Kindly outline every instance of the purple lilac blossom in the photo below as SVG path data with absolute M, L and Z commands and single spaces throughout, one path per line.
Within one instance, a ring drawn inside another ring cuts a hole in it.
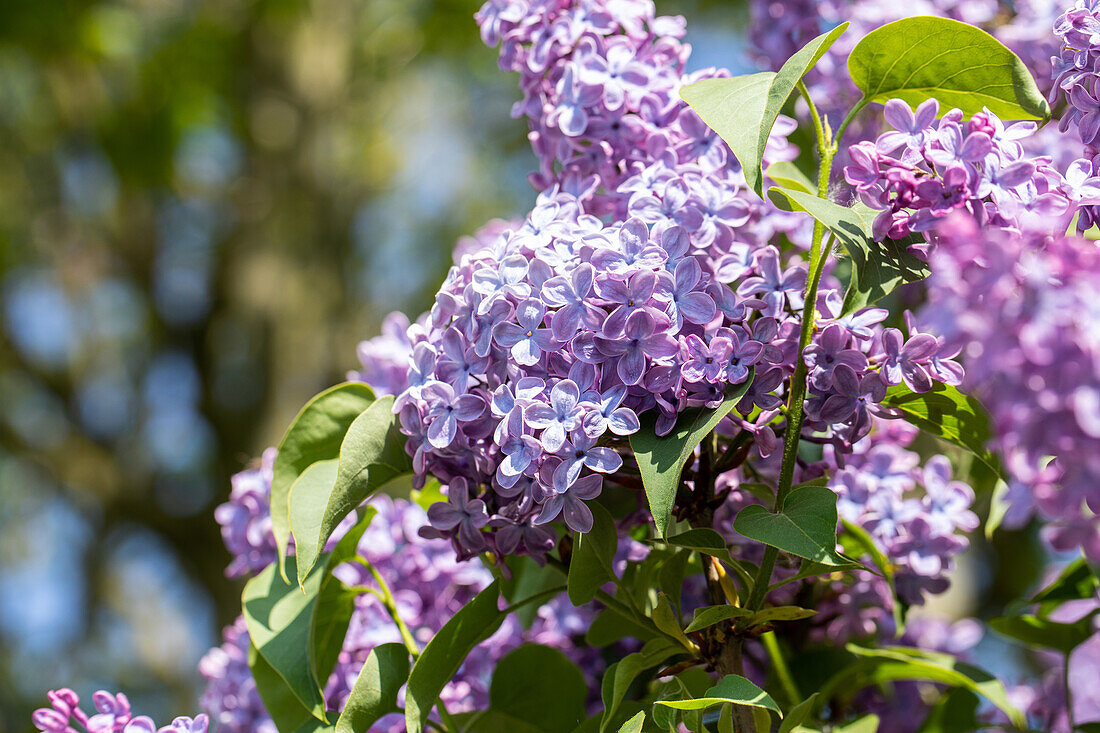
M 1091 200 L 1100 190 L 1071 185 L 1051 166 L 1049 157 L 1026 157 L 1018 141 L 1036 130 L 1035 122 L 1015 122 L 1007 126 L 988 110 L 964 122 L 961 110 L 951 110 L 938 119 L 938 102 L 932 98 L 912 110 L 906 102 L 895 98 L 885 104 L 884 118 L 895 130 L 882 133 L 875 142 L 863 141 L 849 148 L 851 163 L 843 169 L 846 181 L 854 187 L 861 203 L 881 212 L 874 220 L 874 238 L 903 239 L 913 233 L 929 235 L 951 213 L 962 209 L 978 219 L 985 227 L 1011 230 L 1042 227 L 1064 230 L 1072 213 L 1070 198 Z
M 48 692 L 50 707 L 37 709 L 32 716 L 32 722 L 37 730 L 49 733 L 77 733 L 83 731 L 90 733 L 207 733 L 209 720 L 204 713 L 193 718 L 181 716 L 174 719 L 171 724 L 159 728 L 148 716 L 133 716 L 128 698 L 122 693 L 114 694 L 101 690 L 93 694 L 93 703 L 96 712 L 90 715 L 81 709 L 79 697 L 72 689 L 64 688 Z
M 1011 478 L 1008 495 L 1011 523 L 1018 525 L 1037 512 L 1048 523 L 1042 533 L 1055 548 L 1066 551 L 1079 546 L 1093 562 L 1100 558 L 1100 496 L 1095 489 L 1100 481 L 1100 456 L 1095 449 L 1100 436 L 1100 320 L 1096 294 L 1100 278 L 1100 251 L 1095 242 L 1073 237 L 1053 237 L 1031 234 L 1007 237 L 981 230 L 971 219 L 953 217 L 939 232 L 940 243 L 929 254 L 933 274 L 928 282 L 928 301 L 918 320 L 939 337 L 947 350 L 958 351 L 967 371 L 961 387 L 979 396 L 990 412 L 998 447 Z

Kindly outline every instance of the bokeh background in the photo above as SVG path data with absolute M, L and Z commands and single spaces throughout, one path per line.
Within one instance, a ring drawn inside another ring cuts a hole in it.
M 497 71 L 495 51 L 482 45 L 472 18 L 479 0 L 3 0 L 0 4 L 0 733 L 31 730 L 30 714 L 51 687 L 126 690 L 137 710 L 162 720 L 194 711 L 201 686 L 195 663 L 239 611 L 239 587 L 222 576 L 227 559 L 211 510 L 228 495 L 230 476 L 277 439 L 306 399 L 356 367 L 355 343 L 376 334 L 388 310 L 423 311 L 447 269 L 453 242 L 491 218 L 520 215 L 535 199 L 525 176 L 535 166 L 522 123 L 508 114 L 519 94 L 515 78 Z M 694 67 L 750 68 L 741 34 L 748 14 L 743 4 L 716 0 L 665 0 L 659 10 L 688 15 Z M 979 567 L 957 583 L 970 610 L 996 600 L 997 572 Z M 1017 542 L 1009 587 L 1033 578 L 1036 554 Z

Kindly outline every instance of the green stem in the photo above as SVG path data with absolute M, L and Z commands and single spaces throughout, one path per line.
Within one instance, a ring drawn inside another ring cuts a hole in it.
M 410 630 L 401 617 L 391 590 L 385 580 L 373 565 L 359 556 L 357 560 L 369 570 L 379 587 L 379 592 L 375 594 L 383 604 L 398 629 L 404 644 L 414 660 L 418 659 L 420 650 Z
M 775 673 L 792 707 L 803 700 L 779 646 L 775 633 L 769 631 L 760 637 L 771 659 Z
M 837 129 L 834 139 L 837 142 L 841 141 L 844 133 L 855 117 L 870 101 L 862 97 L 853 109 L 848 114 Z
M 812 339 L 815 323 L 817 294 L 828 251 L 823 245 L 825 229 L 821 222 L 815 221 L 809 261 L 809 279 L 806 290 L 797 357 L 787 405 L 787 425 L 785 429 L 783 453 L 774 511 L 780 514 L 792 487 L 800 437 L 804 416 L 803 410 L 807 389 L 807 368 L 801 355 Z M 815 124 L 820 162 L 818 181 L 818 197 L 827 198 L 833 160 L 837 150 L 836 140 L 827 138 L 820 118 L 804 86 L 800 84 L 800 90 L 807 98 Z M 757 610 L 763 605 L 779 550 L 769 545 L 765 551 L 751 595 L 746 605 L 751 610 Z M 853 111 L 837 131 L 839 136 L 857 110 Z
M 513 604 L 505 608 L 501 613 L 509 614 L 525 606 L 538 601 L 555 596 L 567 590 L 567 585 L 560 585 L 535 594 Z

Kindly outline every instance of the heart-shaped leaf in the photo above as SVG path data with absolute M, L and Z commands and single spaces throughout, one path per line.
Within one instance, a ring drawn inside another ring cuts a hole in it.
M 311 484 L 308 494 L 303 490 L 301 477 L 292 488 L 289 504 L 291 530 L 295 540 L 299 580 L 311 569 L 327 541 L 341 521 L 380 487 L 400 475 L 411 472 L 411 464 L 404 450 L 405 440 L 392 409 L 394 400 L 393 396 L 383 396 L 372 403 L 354 419 L 341 442 L 338 460 L 330 461 L 337 466 L 327 488 L 321 484 Z
M 937 99 L 945 111 L 956 106 L 968 117 L 987 108 L 1003 120 L 1031 119 L 1044 121 L 1050 118 L 1050 108 L 1023 61 L 991 35 L 969 24 L 945 18 L 918 16 L 892 22 L 873 30 L 857 43 L 847 59 L 850 76 L 868 102 L 884 102 L 898 97 L 914 107 L 931 97 Z
M 630 444 L 636 458 L 655 525 L 661 537 L 665 537 L 671 522 L 672 511 L 683 468 L 693 455 L 696 447 L 736 405 L 748 390 L 754 375 L 751 371 L 746 381 L 729 389 L 718 408 L 691 408 L 680 414 L 672 431 L 667 436 L 657 437 L 655 430 L 656 417 L 653 410 L 643 417 L 641 429 L 630 436 Z
M 336 725 L 336 733 L 358 733 L 369 730 L 372 725 L 384 716 L 399 711 L 397 696 L 400 689 L 406 682 L 410 670 L 409 652 L 402 644 L 390 643 L 375 646 L 368 656 L 356 680 Z
M 836 551 L 837 497 L 829 488 L 807 485 L 792 490 L 781 513 L 770 513 L 762 505 L 748 505 L 740 511 L 734 521 L 734 529 L 744 536 L 823 565 L 844 566 L 850 564 L 851 560 L 842 556 Z
M 498 662 L 493 672 L 489 693 L 490 699 L 490 710 L 504 713 L 528 722 L 545 733 L 558 733 L 571 731 L 585 719 L 586 682 L 582 671 L 559 650 L 535 644 L 525 644 L 510 653 Z
M 849 23 L 843 23 L 830 31 L 815 38 L 791 57 L 778 72 L 764 72 L 741 77 L 704 79 L 681 89 L 680 96 L 693 108 L 703 121 L 728 144 L 741 165 L 748 186 L 762 196 L 762 178 L 761 165 L 765 149 L 775 121 L 801 79 L 846 29 Z
M 288 497 L 292 485 L 307 467 L 319 461 L 338 458 L 341 444 L 350 425 L 376 399 L 373 391 L 365 384 L 350 382 L 332 387 L 311 399 L 295 418 L 280 443 L 273 468 L 270 502 L 272 530 L 280 558 L 285 558 L 290 534 Z M 289 578 L 280 562 L 280 571 L 285 578 Z

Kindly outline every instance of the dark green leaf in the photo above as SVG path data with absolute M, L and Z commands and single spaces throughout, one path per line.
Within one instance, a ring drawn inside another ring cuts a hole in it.
M 616 579 L 613 567 L 613 561 L 617 548 L 617 533 L 613 518 L 598 502 L 591 502 L 589 506 L 593 514 L 594 522 L 592 530 L 586 534 L 574 533 L 574 542 L 572 555 L 570 561 L 567 582 L 567 591 L 570 601 L 576 606 L 590 602 L 603 585 Z
M 658 638 L 646 643 L 641 651 L 629 655 L 609 667 L 605 673 L 602 692 L 604 711 L 600 728 L 601 733 L 610 727 L 629 687 L 642 672 L 666 661 L 683 650 L 664 638 Z
M 663 540 L 667 544 L 692 550 L 715 557 L 730 564 L 734 562 L 730 554 L 726 543 L 722 536 L 712 529 L 704 528 L 695 528 Z
M 283 679 L 258 652 L 254 644 L 250 644 L 248 658 L 249 667 L 258 692 L 266 710 L 279 731 L 297 731 L 307 720 L 316 720 Z
M 1055 602 L 1093 598 L 1097 592 L 1098 580 L 1092 570 L 1083 558 L 1078 558 L 1069 564 L 1052 583 L 1040 591 L 1032 598 L 1032 602 L 1045 604 Z
M 588 645 L 596 647 L 607 646 L 626 637 L 633 637 L 642 641 L 646 641 L 656 636 L 656 631 L 638 623 L 634 619 L 626 618 L 614 609 L 608 608 L 601 611 L 590 624 L 585 636 L 585 640 Z
M 809 485 L 792 490 L 781 513 L 770 513 L 762 505 L 749 505 L 739 512 L 734 522 L 734 529 L 745 537 L 770 545 L 782 550 L 824 565 L 842 566 L 850 564 L 851 560 L 843 557 L 835 551 L 837 516 L 836 507 L 837 495 L 828 488 Z
M 325 544 L 341 521 L 373 493 L 398 476 L 411 472 L 411 465 L 404 448 L 406 438 L 400 432 L 397 420 L 392 410 L 394 399 L 391 395 L 376 400 L 357 416 L 348 428 L 339 448 L 338 466 L 326 490 L 318 483 L 308 495 L 295 500 L 293 489 L 290 500 L 290 526 L 295 539 L 299 575 L 304 576 L 312 567 Z
M 905 241 L 889 240 L 875 241 L 873 235 L 873 222 L 877 212 L 860 203 L 850 208 L 819 197 L 813 193 L 774 187 L 768 190 L 770 199 L 781 209 L 807 213 L 825 226 L 846 249 L 852 261 L 852 275 L 841 313 L 846 315 L 872 304 L 903 284 L 921 280 L 929 274 L 927 265 L 908 251 Z
M 814 610 L 793 606 L 778 606 L 776 607 L 765 608 L 753 614 L 748 626 L 756 626 L 781 621 L 794 621 L 808 618 L 818 613 Z
M 980 700 L 973 692 L 964 688 L 954 688 L 941 698 L 932 708 L 917 733 L 970 733 L 979 728 L 977 713 Z
M 728 605 L 698 607 L 694 612 L 693 618 L 684 631 L 690 633 L 703 629 L 733 618 L 738 618 L 751 616 L 752 612 L 746 609 Z
M 1003 684 L 984 670 L 961 662 L 951 655 L 904 647 L 865 648 L 849 643 L 845 649 L 861 658 L 830 678 L 819 691 L 824 702 L 841 692 L 850 693 L 868 686 L 899 680 L 928 680 L 970 690 L 992 703 L 1008 716 L 1013 725 L 1023 728 L 1026 722 L 1022 714 L 1011 704 Z
M 1000 118 L 1007 120 L 1032 119 L 1046 121 L 1050 116 L 1050 108 L 1024 63 L 1009 49 L 986 32 L 965 23 L 944 18 L 920 16 L 908 18 L 887 24 L 869 33 L 857 43 L 848 58 L 848 68 L 852 79 L 869 102 L 885 102 L 893 98 L 903 99 L 913 107 L 930 98 L 936 98 L 941 103 L 941 113 L 956 106 L 968 117 L 987 108 Z
M 561 575 L 559 570 L 550 565 L 541 566 L 528 556 L 513 555 L 504 559 L 511 573 L 511 578 L 502 579 L 501 591 L 504 598 L 511 603 L 517 602 L 548 590 L 560 584 Z M 525 628 L 529 628 L 538 615 L 539 605 L 529 604 L 515 611 L 516 617 Z
M 737 404 L 747 391 L 753 378 L 751 371 L 745 382 L 730 389 L 718 408 L 692 408 L 680 414 L 672 431 L 662 438 L 655 435 L 656 411 L 650 411 L 643 416 L 641 429 L 629 437 L 630 445 L 636 457 L 654 522 L 661 537 L 665 537 L 671 522 L 671 515 L 683 468 L 692 457 L 697 446 Z
M 492 710 L 485 710 L 459 714 L 451 717 L 457 722 L 460 733 L 500 733 L 504 731 L 511 733 L 541 733 L 541 729 L 522 718 L 517 718 L 500 711 Z M 424 730 L 434 730 L 429 727 Z
M 689 552 L 680 550 L 675 552 L 667 559 L 662 562 L 658 574 L 658 585 L 668 596 L 677 613 L 681 613 L 681 601 L 683 584 L 688 562 L 691 556 Z
M 762 194 L 762 180 L 761 165 L 765 148 L 775 121 L 800 80 L 816 63 L 847 27 L 846 22 L 826 33 L 818 36 L 797 52 L 776 72 L 764 72 L 741 77 L 704 79 L 681 89 L 680 95 L 696 112 L 707 125 L 726 141 L 741 165 L 747 183 L 758 195 Z
M 317 568 L 306 578 L 302 588 L 283 581 L 274 563 L 247 583 L 242 598 L 243 614 L 252 640 L 260 654 L 313 716 L 322 721 L 326 720 L 321 684 L 329 675 L 348 625 L 354 604 L 354 597 L 341 582 L 328 576 L 325 568 Z M 292 555 L 287 561 L 288 568 L 295 569 Z
M 1047 647 L 1068 654 L 1093 635 L 1092 620 L 1099 612 L 1095 611 L 1072 623 L 1057 622 L 1031 615 L 997 617 L 990 620 L 990 626 L 996 631 L 1026 644 Z
M 409 652 L 401 643 L 381 644 L 373 648 L 358 676 L 336 725 L 336 733 L 361 733 L 367 730 L 383 716 L 398 711 L 397 696 L 400 688 L 407 680 L 410 667 Z
M 307 467 L 318 461 L 338 458 L 341 443 L 350 425 L 375 399 L 374 393 L 367 385 L 359 383 L 343 383 L 327 390 L 314 397 L 297 415 L 280 443 L 273 469 L 270 503 L 273 532 L 280 557 L 285 557 L 290 533 L 288 498 L 291 486 Z
M 697 710 L 724 703 L 733 703 L 765 708 L 774 712 L 782 718 L 782 712 L 769 695 L 746 678 L 735 675 L 726 675 L 715 685 L 708 690 L 702 697 L 690 700 L 672 701 L 658 701 L 658 704 L 682 710 Z
M 782 721 L 777 733 L 790 733 L 798 726 L 810 719 L 815 706 L 818 693 L 813 693 L 810 697 L 791 708 L 791 709 Z
M 505 614 L 498 609 L 499 581 L 494 581 L 454 615 L 429 642 L 414 665 L 410 674 L 406 691 L 406 726 L 409 733 L 420 733 L 444 686 L 452 679 L 471 650 L 494 633 L 504 620 Z
M 534 644 L 524 644 L 499 661 L 493 673 L 490 689 L 490 709 L 527 721 L 545 733 L 570 733 L 585 719 L 585 702 L 587 687 L 582 671 L 558 650 Z
M 986 448 L 991 436 L 988 414 L 976 398 L 964 394 L 955 387 L 936 382 L 928 392 L 918 393 L 912 391 L 903 384 L 889 387 L 882 405 L 891 408 L 908 422 L 926 432 L 970 451 L 998 475 L 1003 475 L 999 462 Z

